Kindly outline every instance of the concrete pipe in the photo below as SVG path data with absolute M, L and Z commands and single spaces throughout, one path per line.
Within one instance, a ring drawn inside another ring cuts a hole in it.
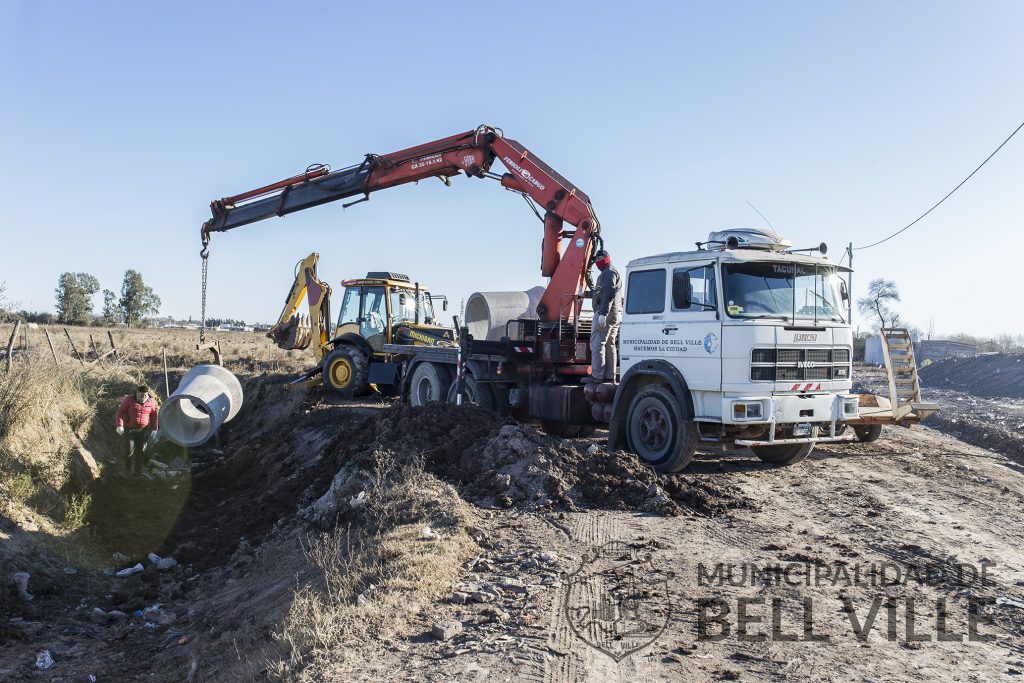
M 498 341 L 506 334 L 506 324 L 511 320 L 536 317 L 536 308 L 544 291 L 544 287 L 536 287 L 526 291 L 490 292 L 475 292 L 469 298 L 466 305 L 466 325 L 475 340 Z M 510 327 L 509 331 L 514 337 L 516 330 Z
M 213 437 L 223 424 L 236 416 L 243 402 L 243 392 L 239 380 L 229 371 L 218 365 L 199 365 L 185 374 L 176 390 L 164 403 L 160 411 L 160 425 L 162 433 L 170 440 L 182 446 L 193 447 L 201 445 Z

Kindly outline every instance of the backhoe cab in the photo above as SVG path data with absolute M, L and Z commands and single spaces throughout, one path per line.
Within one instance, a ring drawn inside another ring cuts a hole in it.
M 384 344 L 415 346 L 453 346 L 457 343 L 454 330 L 437 324 L 432 300 L 441 298 L 443 307 L 447 310 L 447 299 L 442 296 L 432 296 L 428 290 L 404 275 L 390 272 L 369 272 L 365 278 L 344 280 L 345 292 L 330 349 L 321 362 L 324 388 L 330 393 L 343 397 L 352 397 L 366 393 L 372 384 L 383 395 L 398 395 L 400 363 L 386 361 L 384 354 Z

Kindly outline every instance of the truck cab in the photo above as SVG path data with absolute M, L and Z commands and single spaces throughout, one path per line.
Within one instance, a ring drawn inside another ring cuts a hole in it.
M 686 466 L 700 440 L 748 446 L 763 460 L 787 465 L 805 459 L 817 441 L 844 440 L 845 421 L 858 416 L 858 397 L 851 394 L 852 331 L 844 315 L 848 296 L 841 267 L 825 258 L 823 244 L 818 255 L 798 253 L 771 229 L 738 229 L 713 233 L 696 250 L 638 258 L 627 265 L 624 314 L 619 332 L 620 378 L 611 412 L 611 445 L 629 448 L 660 471 L 676 471 Z

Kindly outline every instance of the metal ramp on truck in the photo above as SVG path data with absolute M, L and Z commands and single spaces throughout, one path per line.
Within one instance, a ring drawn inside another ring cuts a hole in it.
M 912 339 L 908 330 L 904 328 L 882 328 L 880 332 L 881 344 L 889 389 L 889 398 L 868 394 L 860 394 L 860 418 L 856 423 L 863 424 L 896 423 L 906 424 L 920 421 L 938 411 L 939 405 L 932 403 L 927 403 L 922 400 Z

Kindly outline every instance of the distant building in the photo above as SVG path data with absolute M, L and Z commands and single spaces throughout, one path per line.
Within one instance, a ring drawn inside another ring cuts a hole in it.
M 927 360 L 937 361 L 949 358 L 974 357 L 977 353 L 977 346 L 970 344 L 945 340 L 926 340 L 921 342 L 916 357 L 919 364 Z

